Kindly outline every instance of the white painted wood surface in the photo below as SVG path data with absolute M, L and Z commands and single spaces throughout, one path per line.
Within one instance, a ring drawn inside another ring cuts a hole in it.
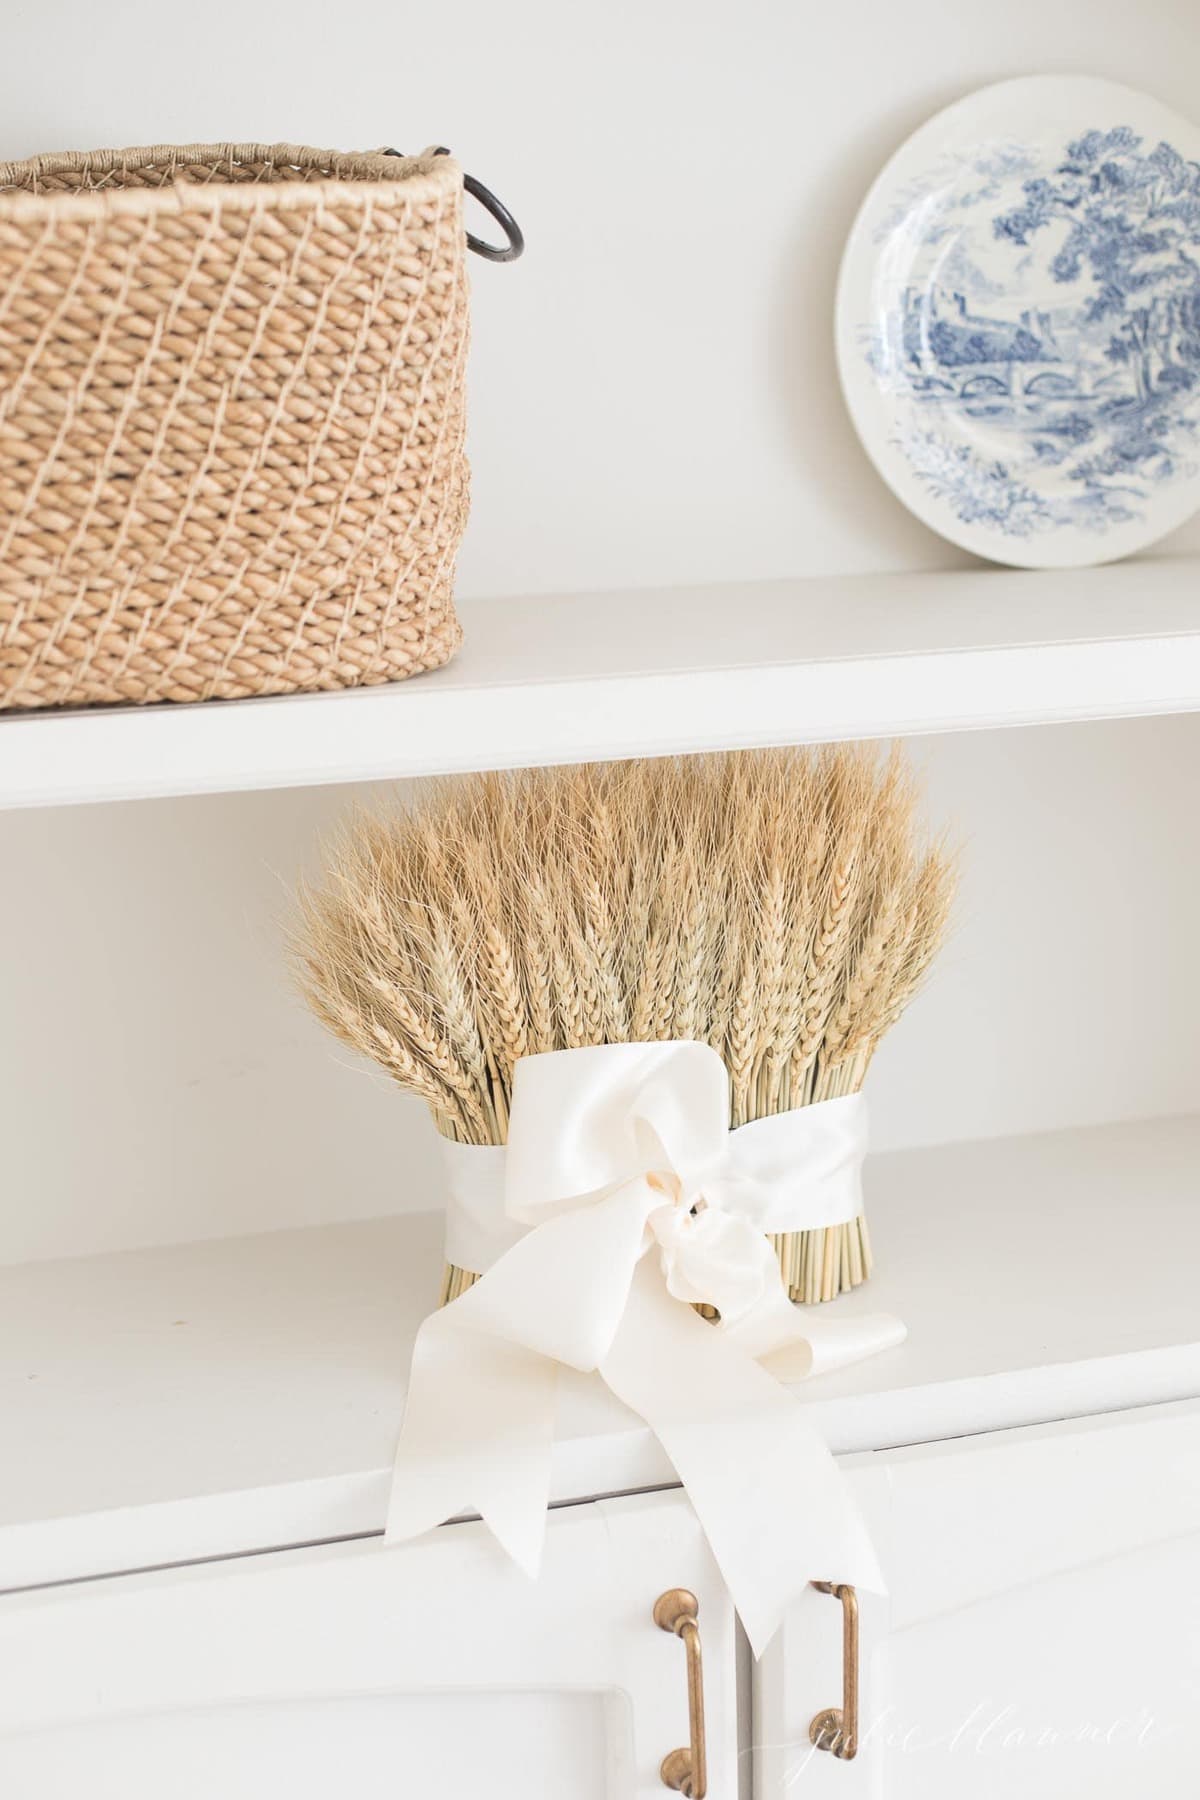
M 5 1478 L 0 1487 L 0 1588 L 381 1529 L 413 1331 L 437 1295 L 441 1218 L 432 1214 L 8 1269 L 0 1274 L 0 1441 L 5 1445 Z M 842 1315 L 886 1307 L 906 1319 L 910 1337 L 903 1347 L 800 1389 L 835 1450 L 855 1451 L 1172 1400 L 1200 1393 L 1200 1310 L 1194 1292 L 1200 1245 L 1200 1119 L 1188 1118 L 894 1154 L 869 1163 L 867 1189 L 879 1268 L 870 1284 L 835 1303 Z M 553 1488 L 560 1501 L 671 1482 L 673 1472 L 648 1430 L 593 1378 L 565 1375 Z
M 1184 557 L 1076 571 L 974 571 L 842 577 L 477 603 L 463 606 L 467 645 L 450 667 L 407 683 L 355 692 L 198 706 L 108 710 L 0 719 L 0 808 L 358 781 L 490 768 L 1183 711 L 1200 708 L 1199 563 Z
M 682 1496 L 633 1498 L 568 1510 L 550 1520 L 542 1578 L 531 1584 L 478 1525 L 451 1526 L 420 1543 L 390 1550 L 374 1543 L 245 1559 L 217 1567 L 84 1585 L 0 1604 L 0 1791 L 14 1800 L 164 1800 L 259 1800 L 265 1794 L 305 1800 L 352 1795 L 358 1800 L 486 1794 L 492 1800 L 658 1800 L 662 1756 L 689 1741 L 684 1645 L 652 1622 L 654 1600 L 668 1587 L 686 1586 L 700 1601 L 711 1800 L 732 1800 L 738 1788 L 734 1615 L 696 1520 Z
M 962 1800 L 1064 1800 L 1065 1795 L 1120 1800 L 1138 1792 L 1164 1800 L 1191 1800 L 1196 1782 L 1195 1722 L 1200 1711 L 1200 1401 L 856 1458 L 848 1471 L 881 1552 L 890 1595 L 862 1597 L 862 1710 L 860 1755 L 845 1763 L 810 1748 L 807 1726 L 817 1711 L 840 1702 L 840 1618 L 831 1598 L 810 1592 L 794 1609 L 757 1670 L 755 1698 L 756 1800 Z

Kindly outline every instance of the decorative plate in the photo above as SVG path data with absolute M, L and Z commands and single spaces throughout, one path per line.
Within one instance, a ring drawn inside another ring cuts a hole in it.
M 855 428 L 882 476 L 915 514 L 947 539 L 1000 562 L 1041 568 L 1092 563 L 1123 556 L 1166 534 L 1200 507 L 1200 132 L 1145 94 L 1091 78 L 1033 77 L 986 87 L 927 122 L 892 158 L 868 195 L 852 230 L 842 265 L 837 306 L 838 360 Z

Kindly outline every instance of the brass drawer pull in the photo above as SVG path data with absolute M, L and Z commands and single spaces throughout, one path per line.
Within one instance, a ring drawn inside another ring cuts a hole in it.
M 815 1715 L 809 1726 L 810 1741 L 817 1749 L 827 1751 L 843 1760 L 851 1760 L 857 1755 L 859 1720 L 859 1611 L 856 1590 L 851 1585 L 813 1582 L 812 1586 L 820 1592 L 833 1595 L 841 1602 L 843 1622 L 843 1702 L 841 1707 L 830 1707 Z
M 687 1800 L 703 1800 L 707 1792 L 706 1754 L 701 1641 L 696 1596 L 687 1590 L 678 1587 L 660 1594 L 653 1608 L 653 1620 L 660 1628 L 682 1638 L 686 1649 L 690 1740 L 690 1747 L 671 1750 L 660 1765 L 660 1776 L 665 1786 L 684 1795 Z

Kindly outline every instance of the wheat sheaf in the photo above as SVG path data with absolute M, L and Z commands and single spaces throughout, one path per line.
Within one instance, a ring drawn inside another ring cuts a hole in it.
M 918 827 L 916 778 L 902 753 L 840 745 L 484 775 L 430 784 L 412 808 L 353 819 L 332 847 L 325 878 L 303 893 L 292 946 L 300 983 L 316 1015 L 339 1037 L 429 1104 L 440 1133 L 467 1144 L 505 1142 L 514 1066 L 526 1054 L 613 1042 L 695 1038 L 716 1048 L 729 1070 L 732 1125 L 858 1090 L 879 1042 L 920 986 L 945 932 L 955 885 L 955 857 Z M 863 1281 L 872 1266 L 865 1220 L 772 1239 L 792 1298 L 815 1303 Z M 450 1267 L 441 1299 L 453 1299 L 475 1276 Z

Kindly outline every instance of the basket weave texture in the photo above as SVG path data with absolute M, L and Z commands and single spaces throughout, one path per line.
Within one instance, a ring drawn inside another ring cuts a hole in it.
M 71 154 L 0 166 L 0 708 L 242 697 L 386 682 L 443 664 L 461 641 L 452 601 L 454 560 L 468 510 L 463 414 L 467 311 L 461 168 L 449 157 L 348 156 L 291 146 L 224 145 Z

